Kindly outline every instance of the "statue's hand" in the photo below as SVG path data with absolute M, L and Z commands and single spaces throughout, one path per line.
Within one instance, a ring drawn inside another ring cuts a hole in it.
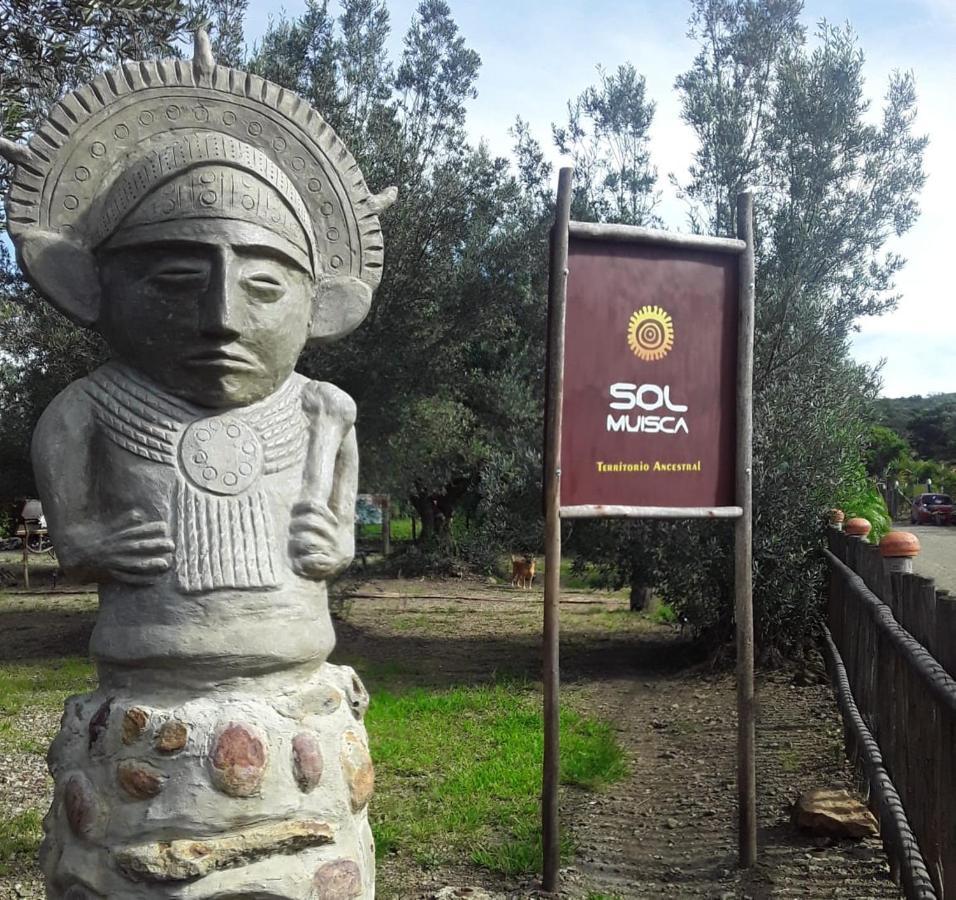
M 121 527 L 102 541 L 97 562 L 99 568 L 104 569 L 115 580 L 135 585 L 151 584 L 163 576 L 171 567 L 174 544 L 170 537 L 167 524 L 162 521 L 143 522 L 142 514 L 133 511 L 125 520 L 121 520 Z
M 296 504 L 292 510 L 289 547 L 293 570 L 300 576 L 317 580 L 327 578 L 343 570 L 351 560 L 354 551 L 350 529 L 344 532 L 337 518 L 326 504 L 304 501 Z

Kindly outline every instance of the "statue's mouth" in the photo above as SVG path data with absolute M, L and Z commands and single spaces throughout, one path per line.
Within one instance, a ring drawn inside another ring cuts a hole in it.
M 187 356 L 184 361 L 184 365 L 192 368 L 211 369 L 222 371 L 249 371 L 259 369 L 258 361 L 248 353 L 240 348 L 230 347 L 214 347 L 201 350 Z

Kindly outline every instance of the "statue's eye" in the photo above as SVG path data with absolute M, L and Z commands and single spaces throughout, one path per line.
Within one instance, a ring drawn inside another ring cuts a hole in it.
M 151 273 L 149 277 L 150 282 L 158 287 L 171 288 L 199 287 L 206 282 L 208 275 L 208 269 L 202 266 L 187 264 L 178 264 L 159 269 Z
M 245 276 L 243 280 L 245 287 L 258 299 L 268 302 L 278 301 L 285 293 L 286 289 L 282 281 L 272 274 L 266 271 L 255 271 Z

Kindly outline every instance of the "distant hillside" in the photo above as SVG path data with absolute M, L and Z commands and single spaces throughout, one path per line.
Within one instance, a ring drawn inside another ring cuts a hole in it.
M 950 462 L 956 459 L 956 392 L 930 395 L 879 399 L 876 403 L 876 409 L 881 423 L 906 438 L 922 459 L 934 459 Z

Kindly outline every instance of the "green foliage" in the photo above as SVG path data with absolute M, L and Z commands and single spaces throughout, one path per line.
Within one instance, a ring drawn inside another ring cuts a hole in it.
M 882 436 L 873 440 L 875 452 L 881 452 L 881 459 L 888 459 L 880 474 L 889 482 L 899 482 L 900 490 L 910 498 L 922 491 L 929 480 L 937 490 L 956 488 L 956 394 L 941 394 L 927 397 L 910 397 L 878 400 L 873 408 L 885 425 L 874 427 L 873 434 Z M 886 432 L 896 435 L 896 441 L 892 443 Z M 890 458 L 894 448 L 897 453 Z
M 904 438 L 894 431 L 881 425 L 874 425 L 870 429 L 867 441 L 866 454 L 866 468 L 868 473 L 874 476 L 885 477 L 891 474 L 898 465 L 899 461 L 908 457 L 911 452 L 910 446 Z
M 811 48 L 799 23 L 800 0 L 695 0 L 690 23 L 701 49 L 690 70 L 677 80 L 685 119 L 698 135 L 699 147 L 685 192 L 693 225 L 722 235 L 735 232 L 735 194 L 748 183 L 760 187 L 756 196 L 757 278 L 754 389 L 754 590 L 756 635 L 764 656 L 798 647 L 814 630 L 824 576 L 819 551 L 820 515 L 843 490 L 850 490 L 866 445 L 869 403 L 876 391 L 874 374 L 851 362 L 847 343 L 855 321 L 894 306 L 893 279 L 904 260 L 885 249 L 887 236 L 907 231 L 918 213 L 916 197 L 925 180 L 922 163 L 926 140 L 912 131 L 917 102 L 911 74 L 895 73 L 887 84 L 881 119 L 873 117 L 863 91 L 863 55 L 851 30 L 822 23 Z M 732 540 L 728 529 L 712 524 L 687 531 L 679 557 L 669 556 L 663 574 L 664 594 L 681 609 L 692 606 L 691 620 L 727 633 L 730 625 Z M 704 571 L 703 579 L 681 577 L 682 564 Z
M 391 26 L 385 3 L 347 0 L 336 18 L 324 4 L 312 3 L 299 19 L 274 21 L 250 63 L 257 72 L 303 93 L 314 103 L 355 154 L 369 183 L 377 189 L 396 184 L 400 201 L 381 219 L 388 262 L 368 320 L 346 342 L 305 353 L 299 368 L 310 376 L 334 381 L 353 396 L 359 406 L 364 488 L 410 499 L 422 523 L 422 541 L 437 544 L 439 555 L 482 550 L 482 540 L 456 545 L 454 522 L 463 512 L 480 529 L 503 504 L 513 510 L 501 472 L 529 469 L 527 458 L 537 459 L 541 412 L 538 392 L 543 361 L 545 252 L 548 217 L 547 164 L 522 122 L 515 125 L 516 168 L 468 142 L 464 133 L 465 103 L 474 96 L 480 58 L 467 47 L 444 0 L 422 0 L 406 32 L 400 56 L 392 61 L 387 49 Z
M 914 443 L 911 427 L 914 420 L 920 421 L 926 418 L 932 421 L 941 412 L 944 416 L 951 415 L 956 406 L 956 393 L 941 393 L 923 397 L 919 395 L 895 398 L 881 398 L 875 402 L 875 411 L 883 425 L 906 437 L 910 442 Z M 949 439 L 956 445 L 956 435 L 950 430 Z M 920 441 L 926 440 L 926 436 L 920 435 Z M 956 452 L 950 457 L 956 460 Z M 932 452 L 928 456 L 940 455 Z M 927 447 L 926 449 L 940 449 Z
M 213 55 L 218 63 L 235 68 L 242 67 L 245 61 L 246 53 L 244 38 L 244 27 L 245 17 L 248 7 L 248 0 L 190 0 L 188 5 L 191 22 L 195 25 L 202 24 L 209 34 Z
M 917 411 L 912 415 L 907 424 L 906 430 L 918 455 L 925 459 L 939 459 L 952 463 L 956 462 L 956 400 L 938 402 Z
M 891 530 L 892 521 L 885 502 L 872 478 L 868 477 L 865 467 L 858 463 L 845 477 L 836 498 L 835 506 L 843 510 L 847 518 L 860 517 L 867 519 L 871 523 L 870 542 L 878 543 L 881 537 Z
M 63 90 L 72 88 L 87 80 L 105 63 L 117 59 L 147 58 L 163 51 L 170 52 L 192 19 L 188 4 L 174 0 L 155 2 L 98 2 L 94 0 L 0 0 L 0 76 L 0 104 L 3 136 L 13 140 L 31 132 L 33 126 Z
M 568 103 L 568 124 L 563 127 L 552 125 L 554 142 L 561 153 L 570 157 L 574 167 L 571 214 L 574 219 L 586 221 L 605 221 L 632 224 L 651 224 L 657 221 L 651 214 L 660 196 L 655 192 L 656 172 L 650 162 L 649 133 L 656 106 L 646 95 L 646 80 L 627 62 L 610 74 L 598 66 L 599 84 L 588 88 L 575 100 Z
M 661 624 L 675 624 L 677 621 L 677 613 L 674 608 L 670 604 L 662 602 L 658 604 L 651 616 L 652 621 Z
M 446 864 L 466 854 L 477 864 L 508 874 L 540 871 L 541 858 L 539 810 L 542 731 L 539 697 L 520 684 L 496 684 L 447 690 L 414 690 L 400 695 L 376 690 L 367 719 L 379 790 L 371 814 L 378 855 L 394 852 L 408 853 L 424 866 Z M 611 727 L 566 710 L 562 712 L 561 782 L 596 791 L 626 776 L 626 759 Z M 565 836 L 563 852 L 571 850 Z
M 395 492 L 401 496 L 416 495 L 434 485 L 445 485 L 462 478 L 467 479 L 478 468 L 486 451 L 483 435 L 474 412 L 464 404 L 448 398 L 428 397 L 414 401 L 404 408 L 402 419 L 389 437 L 387 453 L 390 462 L 398 471 L 392 482 Z

